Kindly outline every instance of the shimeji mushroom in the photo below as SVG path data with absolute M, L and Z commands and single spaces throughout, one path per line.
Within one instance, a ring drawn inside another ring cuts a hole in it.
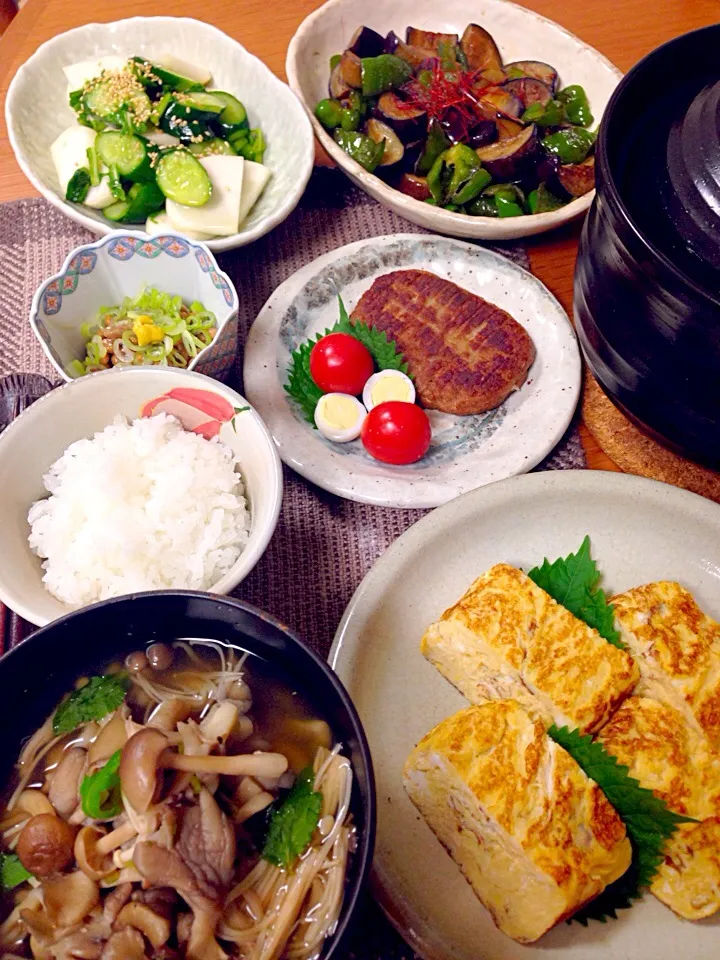
M 18 838 L 17 854 L 23 866 L 36 877 L 46 877 L 65 868 L 72 861 L 75 836 L 73 828 L 63 820 L 59 819 L 54 813 L 41 813 L 28 820 Z
M 162 783 L 158 775 L 159 771 L 166 769 L 197 774 L 213 774 L 237 776 L 280 777 L 288 768 L 288 761 L 282 754 L 266 753 L 243 754 L 223 756 L 198 756 L 182 755 L 168 748 L 168 738 L 158 729 L 145 727 L 130 738 L 123 748 L 119 770 L 123 795 L 133 808 L 140 813 L 145 813 L 156 798 Z

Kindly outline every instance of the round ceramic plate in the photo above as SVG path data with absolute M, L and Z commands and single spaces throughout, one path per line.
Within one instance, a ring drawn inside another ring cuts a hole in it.
M 459 240 L 409 234 L 374 238 L 346 245 L 309 263 L 278 287 L 261 311 L 250 332 L 244 356 L 244 391 L 271 431 L 283 460 L 304 477 L 332 493 L 361 502 L 398 507 L 435 507 L 477 487 L 527 471 L 547 455 L 565 432 L 578 400 L 580 385 L 580 359 L 574 332 L 562 307 L 538 279 L 502 256 Z M 428 454 L 417 464 L 401 467 L 383 465 L 366 454 L 360 440 L 341 445 L 326 440 L 303 417 L 299 407 L 284 392 L 291 353 L 305 341 L 333 326 L 338 320 L 338 293 L 350 312 L 378 276 L 403 267 L 430 270 L 508 311 L 530 333 L 538 353 L 524 385 L 499 407 L 484 414 L 462 417 L 429 411 L 434 438 Z
M 338 629 L 330 659 L 358 709 L 370 743 L 376 775 L 378 808 L 375 879 L 379 899 L 402 934 L 428 960 L 546 960 L 553 956 L 584 960 L 710 960 L 717 955 L 718 922 L 684 923 L 650 894 L 614 922 L 559 925 L 532 946 L 521 946 L 499 932 L 451 860 L 407 798 L 401 783 L 402 766 L 410 750 L 434 725 L 467 703 L 420 654 L 419 642 L 425 628 L 461 596 L 473 579 L 501 560 L 527 569 L 547 556 L 552 559 L 575 551 L 587 533 L 607 591 L 613 593 L 657 579 L 675 579 L 691 590 L 702 608 L 720 620 L 720 507 L 693 494 L 641 478 L 598 472 L 546 472 L 513 479 L 467 495 L 425 517 L 396 541 L 371 570 L 357 590 Z

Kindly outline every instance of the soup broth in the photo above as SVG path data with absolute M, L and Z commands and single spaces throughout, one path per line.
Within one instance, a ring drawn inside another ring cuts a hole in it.
M 185 640 L 136 650 L 122 662 L 110 663 L 98 676 L 78 678 L 75 689 L 24 745 L 0 810 L 0 830 L 6 886 L 0 957 L 152 958 L 213 960 L 228 956 L 260 960 L 285 957 L 309 960 L 320 955 L 325 939 L 334 932 L 342 904 L 347 861 L 356 841 L 349 810 L 353 774 L 328 725 L 289 679 L 265 661 L 218 642 Z

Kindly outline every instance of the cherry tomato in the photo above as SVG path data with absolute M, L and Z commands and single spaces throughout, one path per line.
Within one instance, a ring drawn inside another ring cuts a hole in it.
M 364 422 L 361 433 L 362 443 L 370 455 L 379 461 L 396 465 L 410 464 L 420 460 L 426 453 L 431 443 L 431 426 L 425 411 L 415 404 L 401 401 L 386 401 L 371 409 Z
M 353 336 L 343 333 L 333 333 L 324 337 L 313 346 L 310 355 L 310 373 L 317 386 L 325 393 L 345 393 L 355 396 L 361 394 L 367 381 L 374 371 L 374 364 L 371 354 L 363 344 Z

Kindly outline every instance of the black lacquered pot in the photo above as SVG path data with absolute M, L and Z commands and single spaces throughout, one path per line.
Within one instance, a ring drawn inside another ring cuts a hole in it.
M 583 230 L 576 267 L 574 305 L 578 335 L 590 369 L 613 401 L 651 434 L 688 457 L 720 467 L 720 53 L 720 24 L 679 37 L 654 51 L 624 77 L 607 106 L 598 140 L 596 168 L 597 194 Z

